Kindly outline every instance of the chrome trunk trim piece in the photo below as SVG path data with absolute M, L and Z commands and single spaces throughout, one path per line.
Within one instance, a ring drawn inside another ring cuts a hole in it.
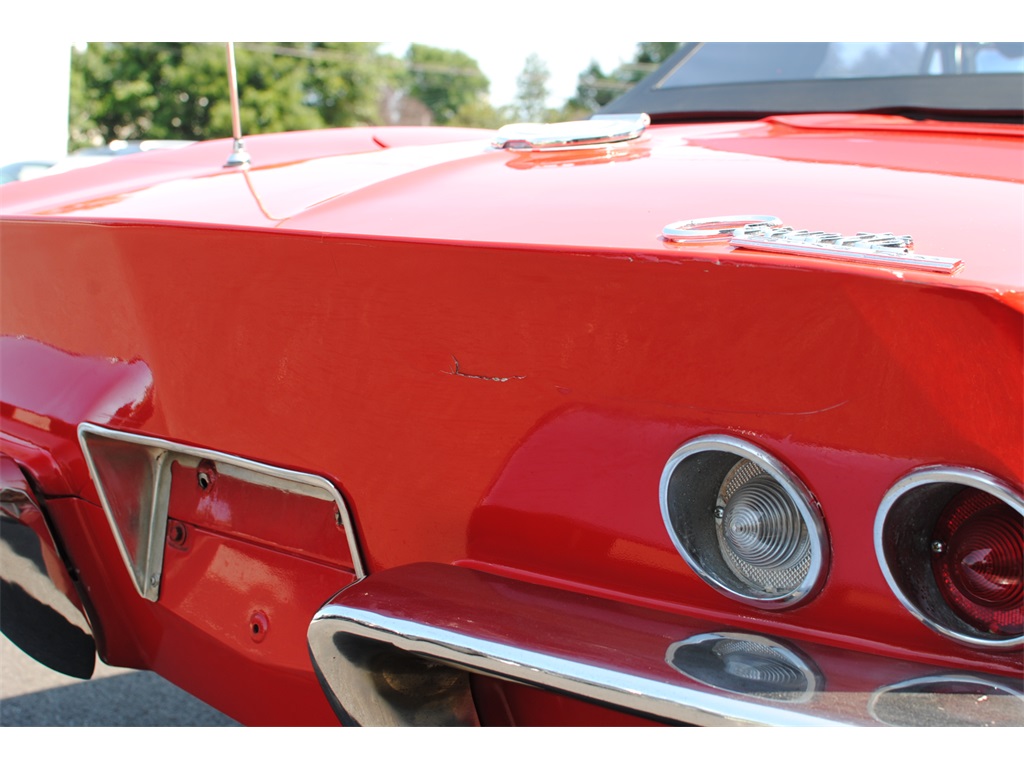
M 366 725 L 425 724 L 473 725 L 477 719 L 468 708 L 469 684 L 452 670 L 461 670 L 555 691 L 670 723 L 709 725 L 877 725 L 868 708 L 872 693 L 907 679 L 956 671 L 815 644 L 766 637 L 700 620 L 551 588 L 457 566 L 423 563 L 382 571 L 344 589 L 317 613 L 307 631 L 311 658 L 327 698 L 343 723 Z M 756 692 L 742 685 L 748 666 L 737 670 L 711 659 L 715 677 L 695 672 L 689 657 L 685 674 L 676 667 L 681 641 L 704 641 L 711 636 L 745 640 L 804 670 L 809 682 L 794 697 L 791 684 L 772 695 L 769 674 Z M 1002 724 L 1024 725 L 1024 713 L 1010 706 Z M 723 670 L 737 681 L 733 689 L 723 685 Z M 939 689 L 934 700 L 941 705 L 945 693 Z M 410 667 L 415 672 L 403 682 L 401 676 Z
M 545 124 L 541 123 L 518 123 L 502 126 L 491 143 L 492 148 L 519 151 L 554 150 L 585 148 L 635 139 L 642 135 L 651 122 L 649 116 L 643 113 L 633 114 L 608 114 L 596 115 L 589 120 L 584 120 Z
M 171 479 L 171 466 L 174 460 L 195 468 L 202 461 L 212 461 L 222 470 L 236 473 L 250 483 L 278 488 L 288 492 L 333 502 L 345 530 L 349 551 L 357 579 L 365 575 L 349 511 L 340 493 L 331 482 L 320 476 L 281 468 L 223 453 L 83 423 L 78 428 L 79 440 L 102 506 L 115 537 L 122 558 L 140 595 L 148 600 L 157 601 L 159 596 Z M 127 529 L 136 532 L 135 541 L 126 537 Z

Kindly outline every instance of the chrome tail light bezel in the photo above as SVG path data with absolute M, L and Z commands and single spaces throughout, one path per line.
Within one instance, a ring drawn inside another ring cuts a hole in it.
M 990 494 L 1024 517 L 1024 502 L 1006 483 L 987 473 L 963 467 L 931 466 L 915 470 L 897 481 L 884 496 L 876 514 L 874 529 L 874 545 L 879 566 L 892 592 L 909 612 L 932 630 L 961 644 L 989 650 L 1015 650 L 1024 647 L 1024 635 L 996 638 L 984 634 L 956 615 L 942 595 L 932 573 L 931 558 L 931 534 L 949 501 L 963 489 L 976 489 Z
M 659 488 L 659 499 L 664 525 L 676 549 L 695 573 L 717 591 L 745 604 L 768 610 L 789 609 L 805 603 L 816 595 L 824 584 L 830 565 L 830 548 L 826 525 L 817 501 L 796 474 L 764 450 L 744 440 L 726 435 L 706 435 L 687 442 L 670 457 L 662 473 Z M 691 535 L 688 524 L 699 525 L 687 517 L 713 515 L 719 488 L 728 472 L 744 459 L 752 462 L 777 483 L 798 513 L 807 533 L 810 551 L 810 566 L 800 583 L 787 591 L 772 595 L 759 595 L 747 590 L 733 577 L 717 546 L 695 546 L 696 540 L 708 538 L 707 534 Z

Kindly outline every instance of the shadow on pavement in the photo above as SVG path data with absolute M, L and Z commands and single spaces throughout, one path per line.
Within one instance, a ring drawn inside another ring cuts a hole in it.
M 231 726 L 239 724 L 151 672 L 130 672 L 110 677 L 80 682 L 36 692 L 0 699 L 0 726 Z

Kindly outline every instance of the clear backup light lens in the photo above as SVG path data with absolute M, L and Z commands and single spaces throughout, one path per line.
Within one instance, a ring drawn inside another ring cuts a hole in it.
M 724 561 L 737 577 L 752 588 L 766 595 L 775 595 L 789 592 L 798 587 L 807 575 L 811 560 L 807 528 L 795 506 L 780 484 L 752 461 L 742 460 L 730 471 L 719 492 L 719 506 L 721 521 L 717 528 L 717 535 Z
M 936 527 L 933 548 L 933 572 L 945 599 L 959 616 L 977 629 L 998 636 L 1018 636 L 1024 629 L 1024 605 L 1022 584 L 1024 574 L 1024 518 L 1012 511 L 1007 504 L 980 490 L 972 489 L 959 493 L 948 505 Z
M 763 608 L 773 609 L 793 607 L 811 598 L 820 588 L 827 574 L 829 547 L 824 522 L 809 493 L 797 477 L 773 457 L 747 442 L 727 436 L 706 436 L 687 443 L 672 456 L 663 471 L 660 490 L 663 520 L 676 548 L 693 570 L 711 586 L 735 599 Z

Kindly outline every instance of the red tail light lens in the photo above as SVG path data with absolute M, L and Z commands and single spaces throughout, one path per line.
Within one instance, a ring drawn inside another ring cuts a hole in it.
M 940 517 L 933 534 L 933 571 L 941 593 L 952 609 L 964 620 L 980 631 L 997 636 L 1020 635 L 1024 626 L 1024 587 L 1024 523 L 1021 516 L 1004 502 L 981 490 L 968 489 L 953 497 Z
M 991 475 L 968 468 L 935 466 L 922 468 L 902 477 L 884 496 L 875 519 L 875 545 L 881 570 L 897 598 L 907 609 L 931 629 L 959 642 L 992 650 L 1016 650 L 1024 646 L 1024 604 L 1021 599 L 1024 576 L 1024 500 L 1015 488 Z

